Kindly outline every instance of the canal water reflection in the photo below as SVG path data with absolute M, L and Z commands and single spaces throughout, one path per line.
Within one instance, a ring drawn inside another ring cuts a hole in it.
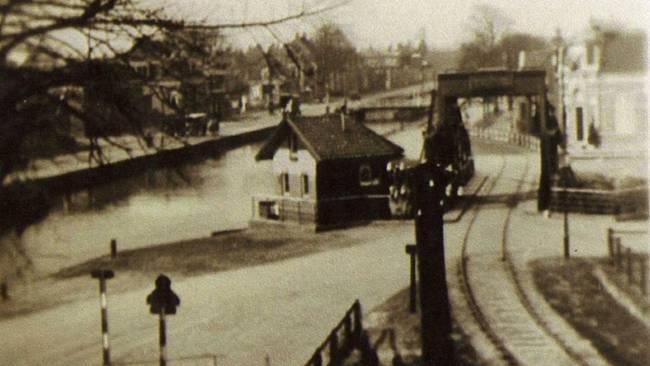
M 29 227 L 20 237 L 13 235 L 2 238 L 5 251 L 13 252 L 5 260 L 14 261 L 13 265 L 20 267 L 28 266 L 30 273 L 40 275 L 51 273 L 61 268 L 78 262 L 109 253 L 109 244 L 112 237 L 117 240 L 118 250 L 132 249 L 153 244 L 209 236 L 211 232 L 245 227 L 251 216 L 251 195 L 273 193 L 271 166 L 269 162 L 255 162 L 254 157 L 261 145 L 254 144 L 228 151 L 216 158 L 174 169 L 164 169 L 148 172 L 63 198 L 60 204 L 42 221 Z M 4 262 L 3 267 L 7 270 L 11 263 Z
M 212 232 L 246 227 L 252 213 L 252 195 L 274 194 L 275 181 L 270 161 L 256 162 L 254 158 L 262 144 L 252 144 L 225 152 L 217 157 L 174 169 L 161 169 L 137 174 L 130 178 L 116 181 L 62 198 L 59 205 L 52 210 L 44 220 L 30 226 L 19 236 L 13 234 L 0 237 L 0 278 L 43 276 L 85 260 L 109 254 L 111 239 L 116 239 L 118 251 L 187 239 L 209 236 Z M 390 134 L 389 138 L 404 147 L 407 158 L 417 158 L 421 144 L 421 125 L 413 124 L 403 132 L 392 133 L 400 127 L 400 123 L 380 123 L 370 127 L 380 134 Z

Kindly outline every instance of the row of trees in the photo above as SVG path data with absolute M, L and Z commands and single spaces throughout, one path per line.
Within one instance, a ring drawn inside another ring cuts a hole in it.
M 100 148 L 107 143 L 120 147 L 103 129 L 106 125 L 106 113 L 92 113 L 86 104 L 65 96 L 86 89 L 92 82 L 93 110 L 111 109 L 110 122 L 120 121 L 120 130 L 138 136 L 144 136 L 143 120 L 138 103 L 124 86 L 134 76 L 124 72 L 129 66 L 129 50 L 136 41 L 145 37 L 161 36 L 170 41 L 175 49 L 181 48 L 193 52 L 204 52 L 203 44 L 195 38 L 187 37 L 191 30 L 212 31 L 252 27 L 264 27 L 319 14 L 346 2 L 324 1 L 318 3 L 316 8 L 302 10 L 285 17 L 247 23 L 213 24 L 202 22 L 193 23 L 165 13 L 164 9 L 151 7 L 154 2 L 136 0 L 8 0 L 0 2 L 0 182 L 15 170 L 22 169 L 33 156 L 25 142 L 50 135 L 70 142 L 70 131 L 59 123 L 71 116 L 82 122 L 86 130 L 95 131 L 90 137 L 89 160 L 100 163 L 105 160 Z M 172 58 L 183 58 L 178 52 L 171 52 L 163 57 Z
M 480 68 L 501 67 L 512 69 L 517 69 L 519 51 L 532 51 L 548 49 L 549 43 L 544 38 L 526 33 L 511 31 L 514 21 L 502 13 L 498 8 L 484 4 L 475 5 L 473 12 L 470 17 L 468 26 L 472 33 L 472 39 L 468 42 L 463 43 L 460 48 L 460 53 L 457 66 L 462 70 L 475 70 Z

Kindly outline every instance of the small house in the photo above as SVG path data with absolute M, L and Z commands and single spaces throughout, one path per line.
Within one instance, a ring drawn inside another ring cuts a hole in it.
M 312 117 L 298 116 L 285 116 L 274 133 L 257 154 L 256 160 L 272 160 L 272 167 L 275 178 L 276 195 L 253 198 L 253 220 L 296 223 L 313 226 L 316 230 L 336 226 L 343 226 L 355 221 L 390 218 L 388 198 L 389 183 L 386 167 L 389 161 L 403 156 L 403 149 L 374 132 L 361 123 L 342 113 Z

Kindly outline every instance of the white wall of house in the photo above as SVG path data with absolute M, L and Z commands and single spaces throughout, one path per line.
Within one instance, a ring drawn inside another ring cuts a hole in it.
M 278 192 L 288 196 L 316 199 L 316 161 L 310 153 L 305 149 L 299 149 L 292 154 L 289 148 L 281 147 L 275 153 L 272 164 L 273 173 L 278 179 Z M 284 173 L 288 175 L 290 191 L 288 193 L 283 186 L 284 184 L 282 177 Z M 306 190 L 304 186 L 306 182 L 308 186 Z M 307 178 L 307 182 L 303 181 Z
M 567 131 L 569 147 L 579 149 L 587 147 L 588 143 L 590 125 L 593 123 L 601 137 L 601 149 L 609 150 L 632 149 L 640 149 L 645 147 L 648 133 L 648 122 L 647 99 L 645 88 L 645 75 L 590 74 L 569 75 L 566 80 L 565 97 L 565 104 L 567 120 Z
M 567 139 L 569 149 L 574 151 L 599 149 L 605 151 L 646 151 L 648 128 L 648 110 L 646 90 L 646 73 L 614 73 L 601 71 L 601 45 L 593 39 L 587 39 L 569 46 L 566 50 L 566 58 L 563 72 L 564 76 L 563 92 L 566 111 Z M 597 148 L 589 144 L 589 131 L 592 123 L 601 137 L 601 145 Z

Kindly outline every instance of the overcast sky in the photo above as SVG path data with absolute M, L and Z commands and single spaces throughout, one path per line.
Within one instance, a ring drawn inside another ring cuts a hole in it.
M 475 4 L 488 4 L 500 9 L 507 16 L 513 19 L 512 30 L 523 31 L 549 37 L 553 35 L 555 29 L 559 27 L 565 36 L 576 35 L 587 26 L 590 18 L 617 22 L 632 28 L 647 28 L 650 23 L 650 0 L 492 0 L 488 1 L 470 0 L 353 0 L 348 4 L 334 11 L 315 17 L 272 28 L 274 35 L 263 29 L 236 32 L 236 42 L 254 42 L 267 43 L 275 38 L 286 39 L 297 31 L 309 32 L 327 19 L 333 19 L 342 25 L 357 46 L 364 47 L 371 45 L 380 47 L 408 40 L 417 40 L 424 34 L 430 46 L 442 48 L 453 48 L 470 38 L 469 19 Z M 168 2 L 174 14 L 214 22 L 268 19 L 275 18 L 300 11 L 303 5 L 308 9 L 324 4 L 337 3 L 341 0 L 160 0 Z

